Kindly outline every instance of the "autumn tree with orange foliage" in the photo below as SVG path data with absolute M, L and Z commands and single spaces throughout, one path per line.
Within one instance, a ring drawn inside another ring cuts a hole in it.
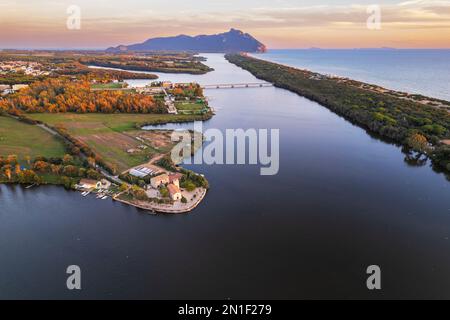
M 4 168 L 4 173 L 8 179 L 9 180 L 11 180 L 12 176 L 11 166 L 10 165 L 6 165 Z
M 407 138 L 407 142 L 408 146 L 413 150 L 420 153 L 426 153 L 430 150 L 429 145 L 429 144 L 426 137 L 418 133 L 416 133 Z
M 44 113 L 42 112 L 57 113 L 73 112 L 82 113 L 165 113 L 168 111 L 156 101 L 152 96 L 117 90 L 118 91 L 91 91 L 90 82 L 85 80 L 80 80 L 72 81 L 66 78 L 61 78 L 51 79 L 52 78 L 33 83 L 29 87 L 11 95 L 4 99 L 0 100 L 0 110 L 14 114 L 23 112 L 30 113 Z
M 47 172 L 49 167 L 49 164 L 47 162 L 43 161 L 36 161 L 33 165 L 33 169 L 39 172 Z

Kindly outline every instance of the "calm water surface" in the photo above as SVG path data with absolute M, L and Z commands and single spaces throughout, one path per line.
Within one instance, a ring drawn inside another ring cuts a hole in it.
M 205 124 L 205 128 L 280 128 L 280 173 L 275 176 L 259 176 L 259 166 L 188 166 L 208 177 L 212 187 L 205 201 L 191 215 L 155 216 L 109 200 L 103 201 L 54 187 L 44 187 L 26 190 L 19 187 L 0 186 L 0 298 L 133 298 L 148 299 L 181 298 L 402 298 L 411 297 L 450 298 L 450 182 L 427 167 L 410 167 L 405 163 L 399 147 L 378 140 L 317 104 L 279 88 L 210 90 L 206 92 L 218 115 Z M 208 55 L 208 63 L 217 70 L 204 76 L 166 75 L 162 77 L 178 81 L 194 80 L 204 84 L 257 81 L 252 75 L 226 62 L 221 55 Z M 77 263 L 82 269 L 82 292 L 70 292 L 65 289 L 65 267 Z M 375 293 L 366 290 L 366 268 L 374 263 L 382 267 L 382 291 Z
M 406 49 L 402 50 L 392 49 L 359 49 L 347 50 L 312 49 L 308 50 L 271 50 L 267 53 L 254 55 L 259 58 L 296 67 L 307 69 L 321 73 L 338 75 L 361 81 L 380 85 L 387 88 L 412 93 L 416 93 L 450 101 L 450 50 L 446 49 L 438 50 L 422 50 Z

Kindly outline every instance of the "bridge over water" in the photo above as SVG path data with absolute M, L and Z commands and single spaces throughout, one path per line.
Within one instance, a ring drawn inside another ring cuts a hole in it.
M 268 87 L 272 87 L 273 85 L 272 83 L 264 82 L 260 83 L 245 83 L 225 84 L 212 84 L 202 85 L 203 90 L 204 89 L 225 89 L 244 88 L 257 88 Z

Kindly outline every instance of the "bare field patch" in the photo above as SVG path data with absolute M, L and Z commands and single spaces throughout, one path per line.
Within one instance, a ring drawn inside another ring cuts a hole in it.
M 122 133 L 110 132 L 108 133 L 76 136 L 76 138 L 90 146 L 95 152 L 101 156 L 106 163 L 116 166 L 120 173 L 141 163 L 149 161 L 152 155 L 150 151 L 143 150 L 139 148 L 141 144 L 136 140 Z
M 51 126 L 63 126 L 75 138 L 86 144 L 108 164 L 117 168 L 118 172 L 123 172 L 133 167 L 143 164 L 152 162 L 166 154 L 172 149 L 174 144 L 171 140 L 171 131 L 160 130 L 154 131 L 139 130 L 137 124 L 148 123 L 156 123 L 176 121 L 186 121 L 194 118 L 181 115 L 133 114 L 75 114 L 71 113 L 61 114 L 44 114 L 29 114 L 30 118 L 41 121 Z
M 92 134 L 85 137 L 81 136 L 77 136 L 77 138 L 83 141 L 90 141 L 94 142 L 98 144 L 103 144 L 109 146 L 114 146 L 122 149 L 125 151 L 129 149 L 136 148 L 138 147 L 138 141 L 137 141 L 126 135 L 113 132 L 102 134 Z
M 165 130 L 158 130 L 146 131 L 140 130 L 127 133 L 143 140 L 147 144 L 148 144 L 153 148 L 159 151 L 164 152 L 168 152 L 173 148 L 174 144 L 171 140 L 171 136 L 172 132 Z

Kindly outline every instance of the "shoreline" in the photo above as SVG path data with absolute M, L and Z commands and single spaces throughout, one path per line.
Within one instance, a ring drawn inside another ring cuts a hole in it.
M 149 74 L 154 75 L 156 76 L 155 80 L 161 78 L 153 73 L 173 74 L 177 74 L 198 75 L 204 75 L 210 72 L 214 71 L 215 70 L 193 72 L 188 72 L 184 70 L 174 71 L 169 69 L 153 70 L 140 70 L 126 69 L 114 67 L 109 67 L 91 64 L 85 66 L 92 69 L 109 70 L 114 70 L 128 72 L 133 72 L 139 74 Z
M 138 203 L 134 203 L 124 200 L 118 198 L 120 194 L 112 197 L 112 201 L 117 201 L 121 203 L 135 207 L 139 209 L 152 212 L 151 214 L 183 214 L 188 213 L 192 211 L 197 208 L 204 199 L 209 189 L 202 188 L 200 197 L 196 199 L 196 201 L 188 207 L 184 209 L 171 209 L 165 205 L 156 204 L 152 202 L 147 202 L 147 205 L 142 204 Z
M 287 90 L 315 102 L 363 129 L 368 133 L 378 135 L 384 139 L 388 139 L 403 146 L 408 153 L 418 152 L 431 160 L 433 169 L 444 174 L 450 179 L 450 147 L 442 142 L 450 138 L 450 102 L 422 96 L 411 95 L 350 79 L 341 77 L 332 77 L 314 72 L 260 59 L 242 53 L 240 54 L 226 54 L 225 59 L 229 62 L 243 69 L 259 79 L 273 83 L 276 87 Z M 409 97 L 425 98 L 429 102 L 434 101 L 439 106 L 417 101 Z
M 418 93 L 412 93 L 404 91 L 389 89 L 380 85 L 353 79 L 349 77 L 334 74 L 319 72 L 306 68 L 297 67 L 287 64 L 279 62 L 274 62 L 252 54 L 245 53 L 241 55 L 247 57 L 257 60 L 273 64 L 279 65 L 288 69 L 295 69 L 312 75 L 316 75 L 331 79 L 338 79 L 342 81 L 346 81 L 352 83 L 356 83 L 361 85 L 360 88 L 371 91 L 376 93 L 380 93 L 390 95 L 397 98 L 406 100 L 425 105 L 432 106 L 430 103 L 433 103 L 436 108 L 441 108 L 446 109 L 450 114 L 450 101 L 439 98 L 428 96 Z M 414 97 L 421 98 L 421 100 L 414 99 Z
M 140 209 L 163 214 L 179 214 L 191 212 L 204 200 L 208 190 L 204 188 L 200 188 L 202 189 L 199 199 L 198 197 L 189 207 L 182 209 L 171 209 L 170 206 L 156 204 L 152 202 L 147 202 L 146 204 L 129 202 L 129 201 L 118 199 L 117 198 L 121 193 L 111 196 L 112 199 Z M 135 123 L 136 129 L 143 130 L 143 127 L 148 126 L 155 126 L 173 123 L 191 123 L 195 121 L 206 121 L 210 119 L 216 114 L 211 111 L 203 115 L 192 115 L 183 120 L 174 115 L 174 119 L 166 119 L 162 121 L 157 120 L 148 122 Z M 3 116 L 14 118 L 17 121 L 26 123 L 28 125 L 35 126 L 73 145 L 75 143 L 70 139 L 75 139 L 74 137 L 62 135 L 61 133 L 51 126 L 41 121 L 27 117 L 27 114 L 23 114 L 19 117 L 7 114 Z M 105 179 L 115 183 L 124 183 L 128 185 L 130 184 L 109 173 L 108 170 L 101 166 L 97 167 L 97 168 Z M 57 183 L 45 180 L 41 183 L 32 185 L 33 187 L 48 186 L 63 187 L 67 190 L 78 191 L 77 189 L 65 187 L 63 183 L 59 182 Z M 0 184 L 11 185 L 18 185 L 24 188 L 30 188 L 30 183 L 21 183 L 17 181 L 12 182 L 8 181 L 1 181 Z M 80 154 L 80 158 L 87 158 L 87 155 L 82 152 Z M 145 131 L 159 130 L 157 129 L 151 129 Z M 57 176 L 60 178 L 64 176 Z
M 450 106 L 450 97 L 445 97 L 441 96 L 437 93 L 426 93 L 416 88 L 407 88 L 387 89 L 391 87 L 387 84 L 376 83 L 382 79 L 373 79 L 369 80 L 361 74 L 359 75 L 350 75 L 346 73 L 346 69 L 330 71 L 324 69 L 331 68 L 337 68 L 339 69 L 337 64 L 327 65 L 316 65 L 315 67 L 302 65 L 291 65 L 286 62 L 279 61 L 275 59 L 271 59 L 263 54 L 253 53 L 244 53 L 249 57 L 267 62 L 278 64 L 282 66 L 319 74 L 332 77 L 336 77 L 350 80 L 366 84 L 370 86 L 377 87 L 402 94 L 425 98 L 430 98 L 435 101 L 441 102 L 445 105 Z M 283 54 L 286 52 L 308 52 L 312 51 L 321 52 L 319 51 L 328 52 L 349 52 L 380 51 L 380 53 L 385 51 L 392 52 L 439 52 L 446 51 L 450 52 L 450 49 L 443 48 L 439 49 L 426 49 L 408 48 L 404 49 L 398 48 L 362 48 L 336 49 L 306 48 L 304 49 L 275 49 L 269 50 L 268 55 L 275 54 Z M 320 67 L 322 69 L 318 71 Z

